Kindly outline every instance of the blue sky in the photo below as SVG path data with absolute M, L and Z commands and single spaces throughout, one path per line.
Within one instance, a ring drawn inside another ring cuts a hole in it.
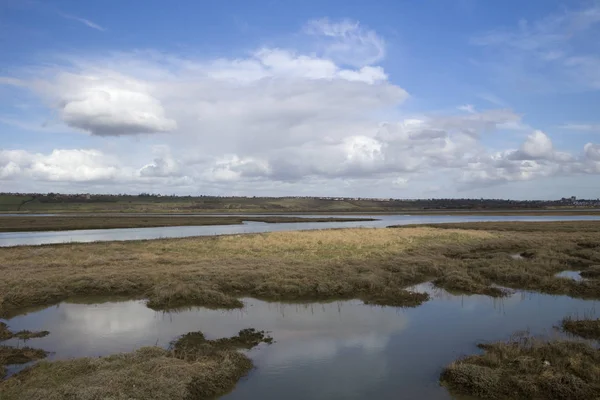
M 0 191 L 127 192 L 153 191 L 159 193 L 265 195 L 337 195 L 380 197 L 508 197 L 519 198 L 600 197 L 600 1 L 485 1 L 481 0 L 367 1 L 200 1 L 56 1 L 6 0 L 0 7 Z

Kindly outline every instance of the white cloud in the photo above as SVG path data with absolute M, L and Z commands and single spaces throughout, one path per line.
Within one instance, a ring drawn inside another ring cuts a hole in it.
M 548 136 L 544 132 L 537 130 L 532 133 L 522 145 L 520 149 L 513 154 L 514 159 L 530 160 L 543 159 L 551 159 L 554 155 L 554 151 L 552 142 Z
M 312 137 L 296 146 L 282 143 L 281 147 L 273 146 L 267 149 L 256 149 L 255 155 L 249 158 L 238 155 L 217 161 L 210 171 L 210 176 L 225 180 L 234 181 L 250 177 L 267 177 L 272 180 L 291 181 L 319 178 L 339 179 L 396 176 L 400 173 L 411 174 L 435 168 L 455 168 L 466 165 L 466 157 L 478 150 L 477 138 L 480 133 L 492 129 L 497 125 L 509 120 L 519 119 L 516 115 L 505 110 L 497 111 L 487 111 L 480 114 L 448 117 L 430 117 L 422 119 L 407 119 L 400 122 L 392 122 L 353 127 L 355 134 L 346 131 L 346 137 Z
M 576 131 L 593 132 L 600 132 L 600 124 L 575 123 L 568 123 L 570 124 L 566 124 L 559 126 L 559 128 Z
M 472 136 L 476 136 L 483 132 L 493 131 L 502 125 L 506 126 L 511 123 L 518 123 L 522 119 L 519 115 L 508 109 L 492 109 L 464 116 L 452 116 L 436 119 L 435 124 L 442 129 L 452 131 L 458 131 Z
M 68 14 L 60 13 L 60 15 L 64 18 L 76 21 L 81 23 L 93 29 L 101 31 L 105 31 L 105 28 L 87 19 Z
M 28 83 L 20 79 L 12 77 L 0 76 L 0 84 L 5 85 L 15 86 L 18 87 L 26 87 Z
M 61 119 L 71 127 L 82 129 L 99 136 L 113 136 L 145 133 L 182 132 L 211 135 L 218 133 L 237 135 L 243 126 L 249 136 L 272 134 L 276 131 L 285 132 L 293 128 L 299 137 L 310 131 L 310 135 L 319 135 L 325 128 L 319 125 L 332 125 L 336 117 L 344 123 L 366 117 L 369 113 L 395 107 L 409 95 L 401 88 L 389 83 L 382 68 L 368 66 L 355 69 L 342 69 L 329 60 L 278 49 L 262 49 L 246 59 L 204 61 L 166 57 L 156 60 L 147 60 L 137 55 L 118 55 L 117 59 L 80 61 L 64 67 L 41 70 L 38 75 L 49 77 L 45 80 L 31 79 L 28 86 L 48 99 L 56 108 Z
M 472 37 L 471 44 L 493 51 L 484 53 L 491 57 L 482 63 L 500 76 L 513 83 L 518 83 L 521 89 L 533 89 L 539 91 L 553 91 L 594 90 L 600 89 L 600 60 L 596 54 L 597 50 L 594 45 L 590 45 L 599 32 L 597 28 L 600 24 L 600 3 L 592 2 L 587 7 L 578 9 L 572 8 L 532 21 L 520 20 L 515 28 L 509 29 L 494 30 Z
M 600 158 L 600 145 L 589 143 L 585 145 L 581 156 L 576 156 L 572 154 L 555 150 L 551 140 L 546 134 L 540 131 L 533 131 L 519 149 L 500 152 L 487 155 L 473 157 L 468 163 L 468 167 L 462 172 L 462 181 L 471 186 L 475 185 L 489 185 L 517 181 L 528 181 L 541 178 L 579 174 L 595 174 L 600 172 L 600 164 L 595 161 Z
M 593 161 L 600 161 L 600 144 L 587 143 L 584 147 L 584 150 L 586 158 Z
M 458 105 L 457 109 L 463 111 L 470 113 L 475 113 L 475 107 L 471 104 L 467 104 L 459 106 Z
M 15 162 L 11 160 L 7 160 L 9 161 L 5 161 L 4 165 L 0 166 L 0 179 L 3 180 L 13 179 L 19 176 L 21 172 L 21 167 Z
M 270 173 L 270 167 L 266 161 L 257 159 L 250 157 L 243 157 L 241 158 L 236 155 L 228 155 L 217 160 L 205 171 L 204 176 L 208 181 L 236 181 L 243 178 L 262 177 L 267 177 Z
M 400 177 L 393 180 L 392 185 L 396 188 L 398 188 L 402 189 L 408 187 L 408 184 L 409 180 L 405 178 Z
M 385 41 L 374 31 L 366 29 L 361 26 L 359 22 L 350 20 L 332 21 L 326 18 L 309 21 L 305 27 L 305 32 L 322 38 L 322 47 L 325 57 L 330 58 L 341 64 L 345 64 L 359 67 L 374 64 L 380 61 L 385 57 L 386 51 Z
M 20 150 L 0 150 L 0 179 L 29 179 L 47 181 L 62 181 L 87 182 L 112 180 L 118 177 L 120 173 L 116 160 L 94 149 L 57 149 L 48 154 L 32 153 Z
M 515 49 L 528 51 L 551 50 L 571 40 L 577 35 L 591 28 L 600 21 L 600 5 L 595 4 L 585 8 L 577 10 L 573 9 L 567 10 L 557 14 L 547 16 L 535 21 L 519 20 L 516 29 L 493 30 L 475 37 L 471 41 L 474 45 L 487 46 L 507 45 Z M 554 54 L 542 53 L 546 58 L 553 59 L 561 58 L 562 52 L 556 50 Z
M 105 72 L 99 71 L 82 72 L 77 74 L 67 73 L 61 73 L 45 88 L 57 103 L 58 110 L 63 121 L 69 126 L 87 131 L 95 135 L 104 136 L 114 136 L 130 134 L 168 132 L 176 129 L 177 123 L 173 120 L 166 117 L 165 112 L 159 100 L 152 96 L 149 85 L 133 78 L 110 71 Z
M 181 176 L 182 173 L 179 166 L 177 161 L 172 157 L 170 153 L 168 153 L 154 159 L 151 163 L 144 165 L 139 171 L 140 177 L 174 177 Z

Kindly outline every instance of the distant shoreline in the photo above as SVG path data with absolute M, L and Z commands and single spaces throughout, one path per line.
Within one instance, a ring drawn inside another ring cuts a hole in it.
M 350 215 L 354 216 L 399 215 L 488 215 L 492 216 L 513 215 L 533 216 L 544 215 L 600 215 L 600 208 L 566 208 L 564 209 L 541 209 L 537 210 L 523 209 L 509 210 L 505 209 L 493 210 L 460 210 L 456 209 L 422 210 L 378 211 L 325 211 L 321 210 L 307 211 L 249 211 L 245 210 L 235 211 L 220 210 L 194 211 L 185 212 L 180 210 L 166 211 L 117 211 L 111 210 L 88 212 L 64 210 L 38 211 L 0 211 L 0 217 L 41 216 L 55 217 L 59 216 L 80 217 L 107 216 L 158 217 L 162 216 L 175 217 L 230 217 L 253 216 L 320 216 L 324 215 L 331 216 L 339 216 Z

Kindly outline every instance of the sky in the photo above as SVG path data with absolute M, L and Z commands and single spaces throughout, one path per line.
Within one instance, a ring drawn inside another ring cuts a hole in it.
M 149 193 L 190 195 L 327 196 L 415 198 L 483 198 L 548 199 L 575 196 L 585 198 L 600 198 L 600 0 L 540 0 L 520 1 L 450 0 L 306 1 L 276 0 L 245 1 L 71 0 L 3 0 L 0 4 L 0 192 Z

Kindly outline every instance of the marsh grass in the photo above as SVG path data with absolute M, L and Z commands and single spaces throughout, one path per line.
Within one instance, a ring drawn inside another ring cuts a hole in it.
M 571 317 L 568 317 L 562 320 L 561 325 L 564 331 L 568 332 L 586 339 L 593 339 L 600 340 L 600 319 L 575 319 Z
M 0 341 L 4 341 L 12 338 L 13 336 L 13 332 L 11 332 L 6 324 L 2 322 L 0 322 Z
M 171 343 L 169 348 L 175 357 L 186 360 L 195 359 L 199 357 L 226 349 L 250 349 L 262 343 L 271 344 L 274 340 L 263 331 L 258 331 L 253 328 L 249 328 L 240 331 L 237 336 L 212 340 L 208 340 L 202 332 L 191 332 L 183 335 Z
M 27 330 L 21 330 L 23 331 L 16 332 L 13 336 L 22 340 L 28 340 L 36 338 L 41 338 L 46 336 L 50 334 L 50 332 L 48 331 L 40 331 L 34 332 Z
M 390 306 L 399 307 L 416 307 L 429 300 L 429 294 L 400 289 L 394 289 L 386 288 L 381 292 L 374 294 L 369 294 L 362 297 L 361 300 L 368 305 Z
M 239 379 L 248 373 L 252 368 L 252 362 L 248 357 L 236 350 L 240 348 L 251 348 L 261 343 L 270 343 L 272 339 L 263 332 L 252 329 L 244 329 L 236 337 L 207 340 L 201 332 L 194 332 L 184 335 L 173 342 L 168 350 L 156 347 L 146 347 L 133 352 L 98 358 L 84 358 L 51 362 L 43 361 L 19 373 L 0 384 L 0 397 L 4 400 L 37 400 L 74 398 L 79 399 L 105 399 L 192 400 L 211 399 L 230 391 Z
M 29 340 L 35 338 L 39 338 L 47 336 L 51 332 L 45 331 L 34 332 L 26 330 L 19 331 L 15 333 L 9 330 L 8 326 L 4 323 L 0 321 L 0 342 L 5 341 L 12 338 L 18 338 L 22 340 Z
M 427 243 L 444 244 L 477 241 L 489 236 L 484 232 L 454 232 L 420 228 L 415 230 L 397 231 L 382 229 L 356 229 L 277 233 L 127 242 L 113 242 L 5 248 L 0 248 L 0 315 L 10 315 L 25 306 L 52 304 L 71 297 L 102 295 L 127 295 L 148 297 L 151 308 L 168 309 L 190 304 L 237 308 L 242 305 L 238 298 L 246 296 L 275 300 L 323 300 L 335 298 L 368 298 L 383 292 L 396 293 L 405 286 L 422 282 L 435 275 L 442 266 L 428 254 L 421 254 Z M 409 255 L 415 249 L 419 254 Z
M 46 357 L 48 353 L 43 350 L 26 347 L 16 348 L 18 347 L 0 346 L 0 380 L 6 375 L 6 365 L 23 364 Z
M 398 225 L 388 227 L 390 228 L 409 228 L 423 226 L 432 227 L 442 229 L 462 229 L 492 231 L 519 232 L 552 232 L 571 233 L 598 232 L 599 221 L 584 221 L 538 221 L 534 222 L 514 221 L 501 221 L 479 222 L 457 223 L 445 223 L 414 225 Z M 584 242 L 584 244 L 589 244 L 592 248 L 597 246 L 592 242 Z M 552 214 L 543 214 L 552 216 Z
M 580 276 L 584 278 L 596 279 L 600 278 L 600 265 L 593 265 L 586 270 L 580 272 Z
M 600 394 L 600 352 L 586 343 L 561 340 L 545 341 L 524 335 L 512 337 L 509 341 L 478 345 L 485 352 L 480 355 L 470 356 L 454 362 L 445 368 L 441 375 L 441 382 L 454 393 L 482 399 L 535 399 L 558 400 L 596 399 Z
M 556 273 L 568 269 L 595 271 L 600 260 L 600 222 L 524 223 L 491 223 L 488 231 L 479 223 L 439 227 L 411 227 L 399 229 L 381 229 L 367 228 L 306 231 L 142 241 L 12 247 L 0 249 L 0 316 L 15 315 L 22 307 L 53 304 L 72 297 L 108 295 L 121 295 L 148 299 L 148 306 L 156 310 L 174 309 L 191 305 L 231 308 L 242 307 L 240 297 L 253 297 L 266 300 L 289 301 L 316 301 L 356 298 L 378 305 L 415 306 L 428 299 L 423 295 L 406 292 L 406 287 L 432 280 L 437 286 L 455 292 L 501 296 L 505 293 L 498 286 L 585 298 L 600 298 L 600 280 L 588 279 L 580 282 L 554 277 Z M 524 255 L 522 259 L 513 259 L 512 254 Z

